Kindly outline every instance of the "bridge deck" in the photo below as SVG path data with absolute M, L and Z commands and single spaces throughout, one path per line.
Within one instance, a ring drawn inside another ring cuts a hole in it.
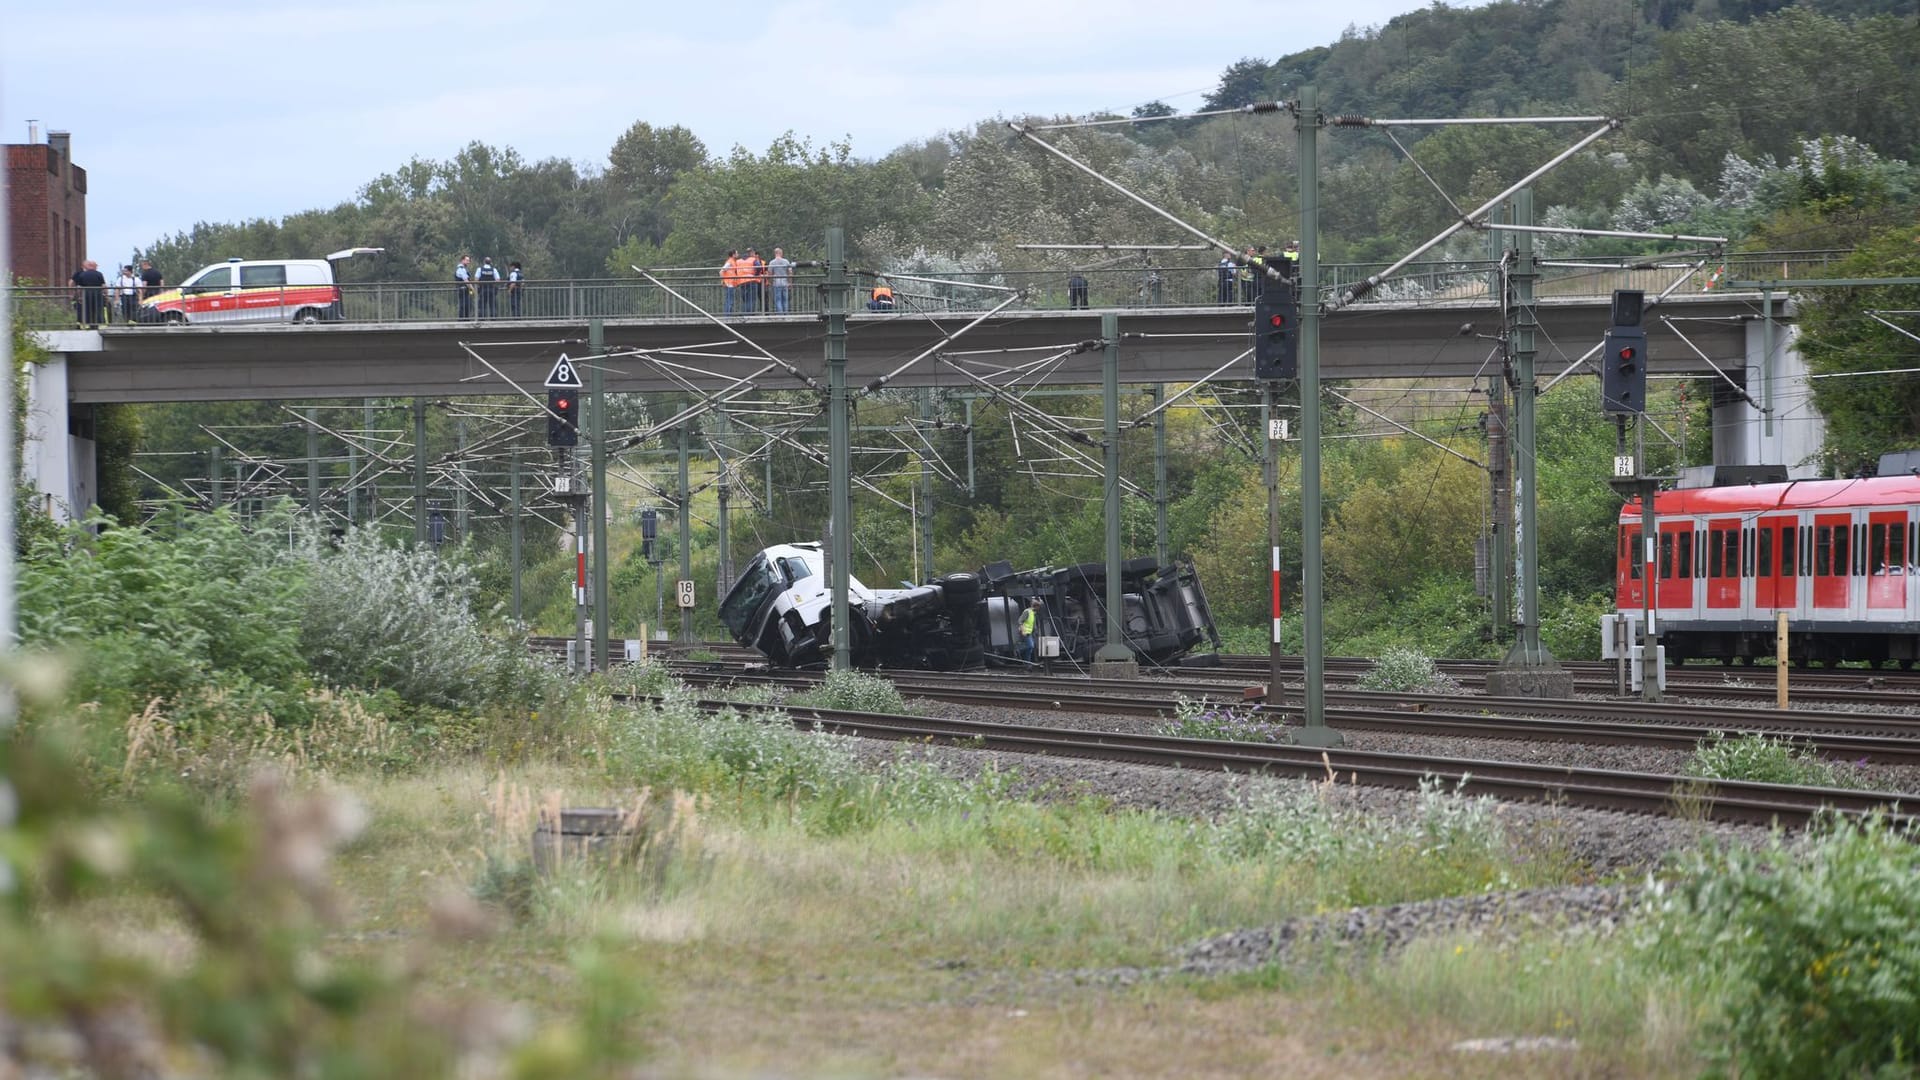
M 132 326 L 41 332 L 50 350 L 68 356 L 68 392 L 75 403 L 240 400 L 510 394 L 511 381 L 537 389 L 558 353 L 587 355 L 585 321 L 569 319 L 184 327 Z M 824 321 L 810 314 L 739 316 L 722 325 L 694 316 L 605 319 L 607 390 L 625 392 L 723 388 L 770 363 L 727 327 L 824 386 Z M 1322 321 L 1322 378 L 1459 381 L 1484 373 L 1496 349 L 1501 314 L 1482 297 L 1440 301 L 1364 303 L 1332 313 Z M 1122 379 L 1131 384 L 1192 383 L 1228 365 L 1216 378 L 1249 379 L 1252 360 L 1233 361 L 1251 344 L 1250 309 L 1243 306 L 1120 308 Z M 1010 370 L 1099 338 L 1101 309 L 1020 311 L 988 320 L 890 382 L 899 387 L 977 385 L 960 371 L 1003 382 Z M 1715 365 L 1736 375 L 1746 365 L 1747 325 L 1759 317 L 1758 295 L 1716 293 L 1672 297 L 1646 315 L 1654 372 L 1709 373 Z M 858 387 L 879 378 L 973 321 L 976 314 L 856 313 L 849 318 L 849 382 Z M 1605 298 L 1546 298 L 1539 303 L 1539 371 L 1554 375 L 1598 343 L 1609 317 Z M 1092 348 L 1044 365 L 1053 384 L 1093 384 L 1100 378 L 1101 350 Z M 767 389 L 801 389 L 803 380 L 776 368 L 755 381 Z

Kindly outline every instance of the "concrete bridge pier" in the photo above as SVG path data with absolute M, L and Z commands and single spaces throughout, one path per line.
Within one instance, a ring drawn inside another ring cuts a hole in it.
M 1713 465 L 1784 465 L 1791 479 L 1808 479 L 1823 476 L 1822 452 L 1826 422 L 1814 409 L 1807 365 L 1794 347 L 1799 331 L 1795 323 L 1775 320 L 1770 330 L 1763 319 L 1748 322 L 1745 367 L 1726 373 L 1741 381 L 1758 410 L 1722 379 L 1713 378 Z
M 23 366 L 27 395 L 21 459 L 22 478 L 38 496 L 36 510 L 63 524 L 84 518 L 97 499 L 97 456 L 91 405 L 73 405 L 69 391 L 69 358 L 66 351 L 54 352 L 45 362 Z M 100 334 L 94 331 L 68 331 L 44 336 L 51 338 L 92 338 L 92 349 L 85 349 L 86 342 L 58 343 L 82 347 L 76 351 L 98 351 Z

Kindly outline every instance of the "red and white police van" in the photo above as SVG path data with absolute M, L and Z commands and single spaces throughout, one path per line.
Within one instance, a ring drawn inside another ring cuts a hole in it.
M 380 252 L 380 248 L 352 248 L 330 254 L 326 259 L 229 260 L 199 269 L 178 285 L 142 300 L 139 319 L 143 322 L 199 325 L 244 322 L 314 322 L 336 320 L 342 316 L 341 294 L 334 277 L 333 262 L 356 255 Z

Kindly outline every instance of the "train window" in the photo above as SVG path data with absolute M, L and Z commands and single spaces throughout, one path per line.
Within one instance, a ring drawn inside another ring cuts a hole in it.
M 1815 543 L 1815 573 L 1819 576 L 1829 576 L 1832 564 L 1832 554 L 1833 528 L 1829 526 L 1821 526 L 1816 528 Z
M 1756 543 L 1756 570 L 1757 576 L 1764 579 L 1773 577 L 1772 562 L 1772 541 L 1774 533 L 1772 527 L 1763 527 L 1757 532 Z
M 1717 536 L 1709 543 L 1707 551 L 1707 577 L 1712 578 L 1719 578 L 1724 576 L 1723 546 L 1717 542 Z
M 1810 526 L 1800 526 L 1799 530 L 1800 538 L 1800 576 L 1810 576 L 1811 572 L 1810 565 L 1811 555 Z
M 1850 526 L 1839 526 L 1832 529 L 1833 543 L 1833 575 L 1838 576 L 1851 576 L 1850 545 L 1850 538 L 1852 530 Z
M 1729 529 L 1722 534 L 1721 541 L 1724 548 L 1724 559 L 1726 567 L 1726 576 L 1734 577 L 1739 575 L 1741 554 L 1740 550 L 1741 534 L 1737 529 Z
M 1676 541 L 1677 555 L 1677 566 L 1676 577 L 1683 579 L 1692 578 L 1692 556 L 1694 548 L 1694 535 L 1692 531 L 1687 530 L 1679 533 Z
M 1886 524 L 1873 522 L 1870 526 L 1868 553 L 1868 564 L 1867 573 L 1871 576 L 1885 576 L 1888 572 L 1886 558 Z
M 1674 533 L 1661 533 L 1659 538 L 1658 577 L 1662 580 L 1667 580 L 1673 578 L 1674 540 Z
M 1753 576 L 1755 559 L 1754 552 L 1754 543 L 1755 529 L 1742 529 L 1743 558 L 1742 569 L 1743 576 Z
M 1640 542 L 1640 533 L 1634 532 L 1628 535 L 1627 544 L 1631 580 L 1640 580 L 1642 576 L 1643 554 L 1642 546 Z

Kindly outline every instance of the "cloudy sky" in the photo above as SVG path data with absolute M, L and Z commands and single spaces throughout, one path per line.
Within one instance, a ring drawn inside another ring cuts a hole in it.
M 0 142 L 25 142 L 29 125 L 72 132 L 75 159 L 87 172 L 91 256 L 106 264 L 197 222 L 272 217 L 351 200 L 364 183 L 415 158 L 446 159 L 472 140 L 513 148 L 529 160 L 556 156 L 600 165 L 615 139 L 636 120 L 688 127 L 717 155 L 738 144 L 758 153 L 788 129 L 819 144 L 845 138 L 863 158 L 992 116 L 1123 111 L 1154 99 L 1192 111 L 1233 61 L 1249 56 L 1272 59 L 1426 6 L 1418 0 L 1274 1 L 1184 6 L 1134 0 L 1085 4 L 998 0 L 898 0 L 883 5 L 773 0 L 753 4 L 503 0 L 336 0 L 308 5 L 135 3 L 76 10 L 47 2 L 13 4 L 0 45 Z

